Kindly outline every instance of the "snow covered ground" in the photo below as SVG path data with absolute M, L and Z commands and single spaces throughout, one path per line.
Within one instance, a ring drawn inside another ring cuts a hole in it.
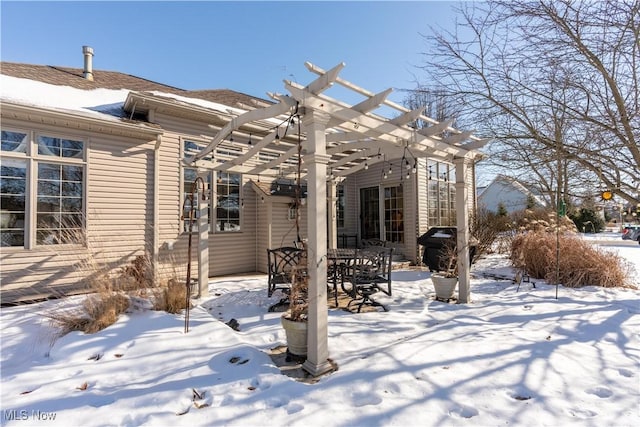
M 329 311 L 329 351 L 339 369 L 310 385 L 281 374 L 269 355 L 271 349 L 286 344 L 279 314 L 266 311 L 280 296 L 266 297 L 266 276 L 228 277 L 210 281 L 211 296 L 198 302 L 190 312 L 190 332 L 184 333 L 184 316 L 135 308 L 110 327 L 95 334 L 71 333 L 51 343 L 55 332 L 41 314 L 79 301 L 81 297 L 2 309 L 1 390 L 2 426 L 221 426 L 443 426 L 640 426 L 640 292 L 632 289 L 587 287 L 579 289 L 558 288 L 542 282 L 515 284 L 510 281 L 477 277 L 513 274 L 504 256 L 495 255 L 479 260 L 473 267 L 472 303 L 463 305 L 434 301 L 429 271 L 405 270 L 393 272 L 393 296 L 383 299 L 390 311 L 353 314 L 340 310 Z M 604 235 L 584 236 L 607 249 L 616 251 L 636 266 L 635 283 L 640 286 L 640 245 L 626 245 L 615 232 Z M 239 322 L 239 332 L 224 324 L 232 318 Z

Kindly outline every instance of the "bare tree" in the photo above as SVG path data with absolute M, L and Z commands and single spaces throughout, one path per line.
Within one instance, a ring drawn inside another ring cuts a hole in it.
M 588 197 L 606 188 L 630 203 L 640 203 L 640 93 L 639 89 L 640 45 L 640 0 L 575 1 L 571 0 L 490 0 L 482 3 L 464 3 L 459 7 L 460 19 L 454 31 L 433 30 L 425 38 L 430 49 L 425 53 L 423 69 L 434 86 L 441 88 L 460 110 L 466 125 L 473 122 L 478 134 L 495 138 L 488 150 L 490 162 L 501 171 L 536 184 L 554 205 L 553 194 L 562 194 L 566 197 Z
M 417 89 L 409 90 L 403 101 L 404 106 L 410 109 L 424 108 L 425 115 L 438 121 L 444 121 L 450 119 L 455 119 L 460 113 L 451 102 L 444 89 L 430 88 L 422 85 L 418 85 Z M 416 128 L 424 128 L 432 125 L 432 123 L 426 123 L 419 119 L 416 124 Z M 451 126 L 456 127 L 459 126 L 455 121 Z

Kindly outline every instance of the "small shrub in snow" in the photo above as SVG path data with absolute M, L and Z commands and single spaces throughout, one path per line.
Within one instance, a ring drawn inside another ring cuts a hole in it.
M 117 293 L 98 293 L 88 295 L 80 306 L 72 309 L 52 311 L 44 315 L 50 319 L 52 324 L 60 329 L 60 336 L 72 331 L 80 331 L 91 334 L 97 332 L 111 325 L 116 322 L 120 314 L 124 313 L 129 308 L 129 298 L 125 295 Z
M 502 242 L 510 236 L 513 225 L 509 217 L 505 215 L 499 215 L 493 212 L 480 208 L 471 219 L 471 234 L 477 243 L 476 248 L 476 257 L 495 251 L 501 252 Z
M 168 281 L 167 286 L 158 290 L 155 290 L 153 298 L 153 305 L 155 310 L 164 311 L 171 313 L 176 314 L 187 308 L 187 289 L 185 284 L 173 279 Z

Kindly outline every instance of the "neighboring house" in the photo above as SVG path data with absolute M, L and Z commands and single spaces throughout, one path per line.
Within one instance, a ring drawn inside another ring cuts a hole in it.
M 498 174 L 490 184 L 478 192 L 478 208 L 487 210 L 493 212 L 498 212 L 500 205 L 504 206 L 507 212 L 512 213 L 526 209 L 529 203 L 532 201 L 535 207 L 546 207 L 547 205 L 543 198 L 535 193 L 524 185 L 513 178 Z
M 272 102 L 229 90 L 188 91 L 117 72 L 93 70 L 90 53 L 85 51 L 85 69 L 1 62 L 0 88 L 2 141 L 1 148 L 1 296 L 3 304 L 84 292 L 92 272 L 85 268 L 87 264 L 98 265 L 112 272 L 121 271 L 140 255 L 148 255 L 158 278 L 185 274 L 189 244 L 189 222 L 183 218 L 185 202 L 197 187 L 193 180 L 202 176 L 208 198 L 209 232 L 208 246 L 209 276 L 266 271 L 266 248 L 292 245 L 298 237 L 307 238 L 306 210 L 297 205 L 291 178 L 262 176 L 251 172 L 251 165 L 272 161 L 279 156 L 266 150 L 247 163 L 247 173 L 197 170 L 183 165 L 181 160 L 207 146 L 209 137 L 238 115 L 255 108 L 269 106 Z M 432 226 L 455 224 L 455 177 L 452 163 L 412 157 L 410 151 L 399 158 L 375 162 L 346 177 L 338 184 L 327 214 L 335 222 L 338 235 L 353 238 L 341 240 L 353 245 L 365 238 L 379 238 L 390 242 L 400 256 L 413 261 L 421 259 L 416 238 Z M 235 133 L 204 160 L 232 162 L 274 128 L 272 122 Z M 295 215 L 301 213 L 300 236 L 296 236 Z M 473 164 L 466 185 L 474 189 Z M 470 192 L 469 208 L 475 208 L 475 192 Z

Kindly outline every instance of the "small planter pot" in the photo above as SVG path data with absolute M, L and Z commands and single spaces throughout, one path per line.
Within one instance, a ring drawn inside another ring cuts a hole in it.
M 446 277 L 436 274 L 432 274 L 431 279 L 433 283 L 436 295 L 436 299 L 443 300 L 449 300 L 453 298 L 455 289 L 458 281 L 458 277 Z
M 292 321 L 282 316 L 281 321 L 287 337 L 288 352 L 296 356 L 307 356 L 307 330 L 308 322 Z

